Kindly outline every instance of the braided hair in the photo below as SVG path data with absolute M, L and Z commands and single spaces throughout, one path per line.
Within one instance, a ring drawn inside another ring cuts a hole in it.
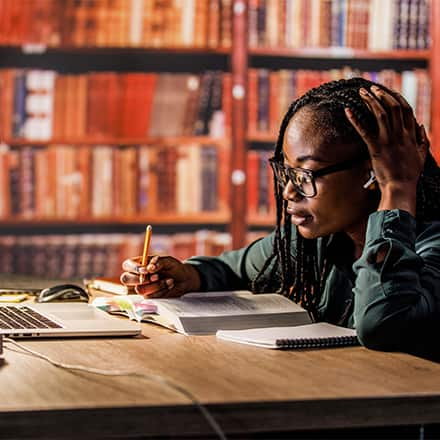
M 276 202 L 276 225 L 272 255 L 268 258 L 252 284 L 252 291 L 267 291 L 277 287 L 279 293 L 287 296 L 307 309 L 313 318 L 317 320 L 317 305 L 330 269 L 329 259 L 324 256 L 322 266 L 318 266 L 317 239 L 306 239 L 296 232 L 296 256 L 291 255 L 292 226 L 291 217 L 286 211 L 287 203 L 282 196 L 282 188 L 274 175 L 274 191 Z M 336 142 L 359 145 L 364 151 L 368 151 L 368 147 L 345 115 L 344 109 L 349 107 L 356 119 L 361 120 L 366 129 L 373 133 L 378 133 L 378 125 L 375 117 L 359 95 L 359 88 L 369 89 L 372 85 L 376 85 L 392 95 L 396 95 L 386 87 L 360 77 L 329 82 L 312 89 L 291 104 L 281 123 L 274 154 L 276 160 L 283 161 L 283 140 L 288 125 L 293 116 L 302 108 L 307 107 L 318 113 L 319 129 L 325 131 L 327 140 L 331 143 Z M 428 153 L 423 172 L 418 182 L 416 216 L 418 221 L 427 221 L 440 220 L 440 169 L 432 155 Z

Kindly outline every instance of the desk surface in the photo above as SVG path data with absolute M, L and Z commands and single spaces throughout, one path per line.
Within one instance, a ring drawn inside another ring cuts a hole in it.
M 24 345 L 62 362 L 104 369 L 128 370 L 164 376 L 188 390 L 207 407 L 226 432 L 243 433 L 247 432 L 357 427 L 440 422 L 440 364 L 405 354 L 376 352 L 360 347 L 299 351 L 275 351 L 217 340 L 212 336 L 184 336 L 150 324 L 144 324 L 143 336 L 134 338 L 99 338 L 25 341 Z M 42 360 L 9 349 L 5 351 L 5 362 L 0 368 L 0 438 L 23 437 L 46 438 L 65 438 L 121 436 L 134 437 L 144 435 L 194 436 L 211 434 L 212 430 L 199 411 L 188 399 L 169 387 L 152 381 L 131 377 L 104 377 L 82 372 L 73 373 L 53 366 Z

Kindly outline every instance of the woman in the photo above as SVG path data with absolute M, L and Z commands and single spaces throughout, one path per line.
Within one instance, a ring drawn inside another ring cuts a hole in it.
M 218 257 L 194 257 L 182 263 L 171 257 L 153 257 L 147 267 L 141 267 L 139 258 L 128 259 L 123 264 L 124 272 L 120 279 L 126 284 L 135 285 L 138 292 L 147 296 L 178 296 L 189 291 L 227 290 L 249 288 L 255 292 L 277 291 L 305 307 L 316 321 L 324 321 L 356 328 L 361 344 L 374 349 L 419 352 L 433 352 L 437 344 L 434 337 L 440 326 L 440 171 L 429 151 L 429 143 L 423 126 L 419 126 L 409 105 L 400 95 L 365 79 L 355 78 L 327 83 L 313 89 L 292 103 L 282 122 L 271 165 L 274 171 L 277 208 L 277 227 L 273 233 L 243 249 L 227 252 Z M 146 274 L 144 283 L 139 283 L 139 274 Z

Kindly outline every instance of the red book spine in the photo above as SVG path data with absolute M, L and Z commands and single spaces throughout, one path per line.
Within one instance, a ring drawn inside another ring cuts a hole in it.
M 258 200 L 259 196 L 258 191 L 258 183 L 259 175 L 258 177 L 259 165 L 259 154 L 256 150 L 252 150 L 248 152 L 247 163 L 247 202 L 248 214 L 251 216 L 255 216 L 258 211 Z

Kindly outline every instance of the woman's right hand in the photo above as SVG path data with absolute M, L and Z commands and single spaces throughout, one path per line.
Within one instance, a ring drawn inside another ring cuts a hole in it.
M 123 272 L 120 279 L 124 285 L 134 287 L 137 293 L 146 297 L 177 297 L 191 291 L 199 291 L 201 282 L 198 271 L 190 264 L 186 264 L 171 256 L 162 257 L 156 256 L 151 257 L 146 265 L 141 265 L 142 257 L 127 258 L 122 264 Z

